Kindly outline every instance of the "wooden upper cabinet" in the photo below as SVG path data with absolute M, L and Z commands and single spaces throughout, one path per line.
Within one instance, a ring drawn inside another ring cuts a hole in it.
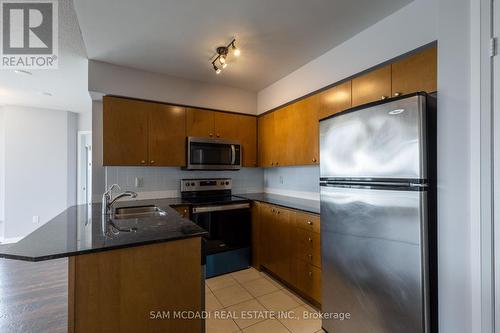
M 209 110 L 198 109 L 192 108 L 187 108 L 186 115 L 186 130 L 187 136 L 198 137 L 214 137 L 215 133 L 214 112 Z
M 275 135 L 274 112 L 272 112 L 262 116 L 258 118 L 258 158 L 260 167 L 270 167 L 274 165 L 274 154 L 275 150 L 274 148 L 275 144 L 274 139 Z
M 292 134 L 287 145 L 287 149 L 290 150 L 289 157 L 292 159 L 288 161 L 287 165 L 302 165 L 319 164 L 319 122 L 318 117 L 319 99 L 319 95 L 313 95 L 292 104 L 292 107 L 290 130 Z
M 236 140 L 240 142 L 242 147 L 242 167 L 253 167 L 257 166 L 257 118 L 253 116 L 223 112 L 214 112 L 215 122 L 215 136 L 218 138 L 223 138 Z
M 297 139 L 297 135 L 293 113 L 294 109 L 293 105 L 288 105 L 274 112 L 274 138 L 271 147 L 273 160 L 271 164 L 273 166 L 289 166 L 295 164 L 295 160 L 296 148 L 293 143 Z
M 150 111 L 155 109 L 155 104 L 132 100 L 107 96 L 103 96 L 103 164 L 107 166 L 131 166 L 146 165 L 148 162 L 148 115 Z
M 356 106 L 371 102 L 372 102 L 387 98 L 391 96 L 391 65 L 386 65 L 386 66 L 376 69 L 353 79 L 352 82 L 352 106 Z
M 186 155 L 185 151 L 186 143 L 186 115 L 185 108 L 160 104 L 157 104 L 155 109 L 149 112 L 149 159 L 148 163 L 153 166 L 181 166 L 185 165 L 185 161 Z
M 345 110 L 351 108 L 352 104 L 351 95 L 352 83 L 350 80 L 343 83 L 328 89 L 324 91 L 319 94 L 319 98 L 318 117 L 320 119 L 325 118 L 332 115 Z
M 394 96 L 423 91 L 428 93 L 437 91 L 437 46 L 434 46 L 398 61 L 392 64 L 392 95 Z

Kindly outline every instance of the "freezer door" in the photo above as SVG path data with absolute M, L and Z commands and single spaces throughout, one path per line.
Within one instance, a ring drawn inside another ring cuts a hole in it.
M 420 179 L 427 179 L 425 152 L 426 148 L 425 109 L 425 96 L 416 95 L 411 97 L 367 108 L 341 114 L 320 122 L 320 171 L 321 177 L 337 178 L 378 178 L 399 179 L 403 178 Z
M 428 318 L 427 277 L 426 233 L 426 191 L 378 190 L 359 188 L 343 188 L 321 186 L 321 243 L 322 265 L 322 311 L 327 313 L 350 314 L 350 320 L 323 319 L 323 327 L 327 332 L 342 333 L 362 332 L 367 333 L 427 333 L 426 324 Z

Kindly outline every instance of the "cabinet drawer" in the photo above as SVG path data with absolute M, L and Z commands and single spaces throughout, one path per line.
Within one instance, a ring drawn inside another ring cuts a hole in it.
M 305 294 L 319 303 L 321 303 L 321 269 L 306 262 L 302 260 L 296 260 L 295 265 L 297 277 L 296 281 L 297 285 L 297 288 Z
M 318 233 L 320 233 L 320 219 L 319 215 L 316 215 L 299 212 L 295 212 L 295 226 L 301 228 Z
M 190 219 L 189 208 L 188 206 L 175 206 L 177 207 L 172 207 L 184 218 Z
M 295 252 L 295 258 L 303 260 L 317 267 L 321 267 L 321 261 L 320 238 L 320 234 L 308 230 L 303 228 L 295 228 L 294 236 Z

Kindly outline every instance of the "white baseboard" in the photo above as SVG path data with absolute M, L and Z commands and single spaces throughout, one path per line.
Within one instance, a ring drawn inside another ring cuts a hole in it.
M 15 243 L 19 241 L 25 237 L 12 237 L 4 238 L 6 237 L 1 237 L 0 240 L 0 244 L 8 244 Z

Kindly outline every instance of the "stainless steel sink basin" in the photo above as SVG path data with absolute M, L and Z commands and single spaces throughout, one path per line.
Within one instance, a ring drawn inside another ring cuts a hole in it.
M 114 219 L 129 219 L 150 217 L 161 216 L 165 216 L 166 212 L 157 207 L 153 205 L 147 205 L 149 206 L 144 206 L 124 207 L 116 208 L 113 215 Z

